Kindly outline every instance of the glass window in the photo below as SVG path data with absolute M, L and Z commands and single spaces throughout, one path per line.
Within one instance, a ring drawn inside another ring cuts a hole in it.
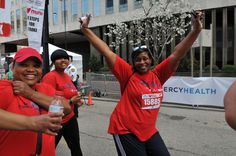
M 113 0 L 106 0 L 106 14 L 111 14 L 114 12 L 113 8 L 114 10 L 113 5 Z
M 62 16 L 61 14 L 62 18 L 62 23 L 66 22 L 65 21 L 65 18 L 67 22 L 68 20 L 67 16 L 68 17 L 67 13 L 68 15 L 68 10 L 67 3 L 68 5 L 68 0 L 62 0 L 62 10 L 61 8 L 62 12 Z
M 16 22 L 17 28 L 17 33 L 20 33 L 21 32 L 20 25 L 20 9 L 17 9 L 16 12 L 16 20 L 17 24 Z
M 72 21 L 77 21 L 78 15 L 78 1 L 76 0 L 71 0 L 71 12 L 72 16 L 71 14 L 72 18 Z
M 11 32 L 14 33 L 15 33 L 15 24 L 14 19 L 15 21 L 14 11 L 12 11 L 11 14 Z
M 134 9 L 137 9 L 142 7 L 143 0 L 134 0 Z
M 93 0 L 93 16 L 99 16 L 100 14 L 100 0 Z
M 83 16 L 87 14 L 89 11 L 89 7 L 88 0 L 82 0 L 82 14 Z
M 57 25 L 58 23 L 58 5 L 57 0 L 53 0 L 52 2 L 53 12 L 53 25 Z
M 119 2 L 119 11 L 122 12 L 129 10 L 128 9 L 128 7 L 127 0 L 119 0 L 120 4 Z

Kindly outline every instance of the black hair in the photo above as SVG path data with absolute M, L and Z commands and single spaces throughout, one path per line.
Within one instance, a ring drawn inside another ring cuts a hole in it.
M 69 61 L 69 56 L 65 50 L 61 49 L 58 49 L 54 51 L 51 56 L 51 61 L 54 62 L 58 59 L 65 58 L 63 59 L 68 59 Z
M 132 64 L 134 68 L 134 63 L 135 59 L 140 53 L 145 52 L 147 53 L 152 62 L 151 65 L 155 64 L 154 63 L 154 59 L 153 56 L 151 52 L 147 46 L 141 46 L 133 48 L 133 50 L 131 54 Z

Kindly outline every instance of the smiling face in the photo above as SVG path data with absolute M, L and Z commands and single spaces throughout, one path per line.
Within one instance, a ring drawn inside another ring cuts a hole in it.
M 61 59 L 56 59 L 54 63 L 55 67 L 55 70 L 59 71 L 63 71 L 64 73 L 64 71 L 67 67 L 69 64 L 69 60 L 66 58 L 59 58 Z
M 29 58 L 21 62 L 14 62 L 12 71 L 13 73 L 14 80 L 19 80 L 24 82 L 30 86 L 32 87 L 33 86 L 41 79 L 42 75 L 42 63 L 35 57 L 29 57 Z
M 150 69 L 152 61 L 153 60 L 149 57 L 148 52 L 144 51 L 142 52 L 141 52 L 135 57 L 133 61 L 135 70 L 140 74 L 144 74 L 148 72 Z

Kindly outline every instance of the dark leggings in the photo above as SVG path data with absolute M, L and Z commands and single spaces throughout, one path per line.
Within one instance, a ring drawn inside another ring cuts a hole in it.
M 82 150 L 81 152 L 80 142 L 79 129 L 77 120 L 75 116 L 73 116 L 69 121 L 62 125 L 63 126 L 58 133 L 58 134 L 55 139 L 55 145 L 57 146 L 62 136 L 63 136 L 71 152 L 71 156 L 82 156 Z
M 157 132 L 148 140 L 144 142 L 141 142 L 136 136 L 132 134 L 118 135 L 113 135 L 118 155 L 119 156 L 170 156 L 170 154 L 168 151 L 166 146 L 159 133 L 160 132 Z

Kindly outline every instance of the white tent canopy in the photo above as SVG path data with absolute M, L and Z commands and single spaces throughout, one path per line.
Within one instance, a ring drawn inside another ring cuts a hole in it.
M 71 55 L 73 58 L 73 64 L 77 69 L 79 77 L 80 82 L 84 81 L 83 80 L 83 68 L 82 59 L 82 55 L 75 53 L 64 49 L 62 50 L 64 50 L 69 54 L 67 55 Z M 49 54 L 49 60 L 51 63 L 50 57 L 53 52 L 58 49 L 62 49 L 62 48 L 56 46 L 51 44 L 48 44 Z M 43 47 L 41 47 L 40 49 L 40 53 L 41 55 L 43 51 Z

